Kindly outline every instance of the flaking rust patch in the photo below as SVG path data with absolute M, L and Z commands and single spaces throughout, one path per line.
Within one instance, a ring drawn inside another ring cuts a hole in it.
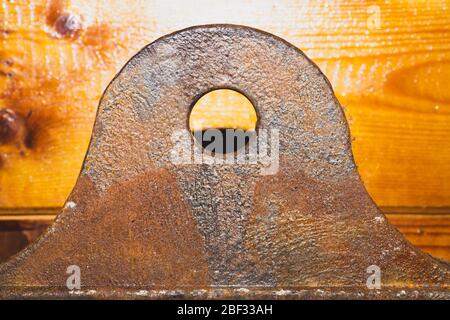
M 263 177 L 256 185 L 254 199 L 254 209 L 248 221 L 246 242 L 249 249 L 249 256 L 253 257 L 256 270 L 264 270 L 274 278 L 277 286 L 286 287 L 310 286 L 327 287 L 330 283 L 338 287 L 364 287 L 367 277 L 364 269 L 373 264 L 378 265 L 383 269 L 383 285 L 387 287 L 398 287 L 400 277 L 402 282 L 416 285 L 420 287 L 447 286 L 449 282 L 449 273 L 441 268 L 437 260 L 431 268 L 429 256 L 409 246 L 404 246 L 400 253 L 398 245 L 403 243 L 403 239 L 392 239 L 392 233 L 400 234 L 388 223 L 373 225 L 373 217 L 381 214 L 371 201 L 356 174 L 330 181 L 316 180 L 305 175 L 301 168 L 291 167 L 285 163 L 285 170 L 274 176 Z M 267 222 L 267 217 L 275 205 L 276 213 Z
M 36 260 L 25 260 L 17 266 L 20 271 L 16 277 L 11 274 L 0 276 L 0 284 L 42 286 L 46 283 L 51 286 L 64 287 L 67 276 L 65 270 L 70 265 L 77 265 L 81 269 L 83 287 L 88 288 L 102 287 L 108 283 L 122 286 L 160 288 L 169 288 L 198 286 L 204 287 L 209 284 L 208 269 L 205 259 L 203 239 L 199 233 L 193 215 L 182 199 L 173 175 L 165 169 L 155 169 L 120 184 L 116 184 L 100 194 L 90 180 L 85 177 L 78 180 L 77 187 L 69 202 L 78 203 L 77 212 L 69 213 L 70 217 L 60 217 L 53 227 L 67 232 L 53 234 L 52 242 L 44 235 L 39 247 L 35 253 L 35 259 L 40 261 L 39 265 L 34 264 Z M 81 239 L 76 236 L 78 230 L 82 230 L 83 235 Z

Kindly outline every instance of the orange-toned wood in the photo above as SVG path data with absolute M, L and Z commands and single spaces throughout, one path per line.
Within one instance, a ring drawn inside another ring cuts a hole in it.
M 254 131 L 256 127 L 257 119 L 256 111 L 253 105 L 247 97 L 237 91 L 226 89 L 222 89 L 212 91 L 202 96 L 194 105 L 189 116 L 189 129 L 192 131 L 201 131 L 209 129 L 241 129 L 245 131 Z
M 408 0 L 384 1 L 296 1 L 292 0 L 264 1 L 255 0 L 197 1 L 119 1 L 80 0 L 66 1 L 23 0 L 17 1 L 0 0 L 0 107 L 12 110 L 27 130 L 0 146 L 0 208 L 61 207 L 74 184 L 87 147 L 99 98 L 104 88 L 124 63 L 144 45 L 167 33 L 196 24 L 217 23 L 232 23 L 248 25 L 279 35 L 300 48 L 317 63 L 330 80 L 350 122 L 355 159 L 367 189 L 378 205 L 396 207 L 450 207 L 450 75 L 450 1 L 412 1 Z
M 394 224 L 405 236 L 410 242 L 425 251 L 435 256 L 445 260 L 450 261 L 450 209 L 444 210 L 440 213 L 431 213 L 421 209 L 422 213 L 413 212 L 411 213 L 402 213 L 396 212 L 388 213 L 387 216 L 390 222 Z M 385 208 L 385 212 L 390 212 L 390 211 Z

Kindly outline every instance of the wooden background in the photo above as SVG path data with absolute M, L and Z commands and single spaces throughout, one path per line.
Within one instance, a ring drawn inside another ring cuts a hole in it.
M 242 24 L 262 29 L 286 39 L 301 49 L 317 63 L 330 80 L 344 109 L 351 128 L 353 150 L 358 169 L 369 192 L 375 201 L 387 214 L 389 219 L 415 244 L 438 257 L 450 260 L 450 1 L 290 1 L 286 0 L 164 1 L 81 0 L 65 1 L 24 0 L 18 1 L 0 0 L 0 110 L 11 109 L 15 118 L 14 134 L 0 126 L 0 165 L 0 220 L 4 222 L 0 230 L 0 248 L 14 252 L 33 239 L 38 232 L 28 232 L 25 238 L 23 229 L 30 230 L 38 229 L 53 219 L 74 185 L 88 144 L 99 98 L 105 87 L 126 61 L 142 47 L 163 35 L 193 25 L 215 23 L 229 23 Z

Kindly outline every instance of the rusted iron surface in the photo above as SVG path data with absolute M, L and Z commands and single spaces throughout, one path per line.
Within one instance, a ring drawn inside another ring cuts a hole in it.
M 140 51 L 121 71 L 106 90 L 100 104 L 92 140 L 82 171 L 75 188 L 58 219 L 40 239 L 0 268 L 0 297 L 16 297 L 175 298 L 179 297 L 318 298 L 450 298 L 450 276 L 448 264 L 434 259 L 411 246 L 395 228 L 391 226 L 366 193 L 353 161 L 347 124 L 329 83 L 322 73 L 301 51 L 275 36 L 246 27 L 223 25 L 211 25 L 191 28 L 163 37 Z M 204 164 L 175 164 L 170 156 L 174 147 L 173 134 L 176 129 L 186 129 L 191 106 L 205 93 L 217 88 L 228 88 L 240 91 L 251 100 L 258 112 L 258 129 L 279 129 L 279 169 L 272 174 L 261 175 L 261 164 L 208 165 Z M 69 291 L 66 287 L 67 267 L 76 264 L 81 270 L 81 290 Z M 366 285 L 367 267 L 377 265 L 381 271 L 381 289 L 370 290 Z

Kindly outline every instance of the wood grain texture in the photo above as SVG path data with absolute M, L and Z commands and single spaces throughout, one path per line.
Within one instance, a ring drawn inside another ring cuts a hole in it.
M 256 111 L 250 100 L 242 94 L 233 90 L 225 89 L 218 89 L 210 92 L 202 96 L 193 106 L 189 116 L 189 129 L 192 131 L 199 131 L 211 129 L 238 129 L 254 131 L 256 127 L 257 119 Z
M 40 217 L 37 220 L 30 216 L 29 219 L 23 220 L 0 220 L 0 243 L 2 244 L 0 247 L 0 263 L 7 260 L 10 256 L 15 254 L 32 242 L 52 223 L 52 220 Z
M 400 210 L 395 210 L 390 213 L 388 213 L 387 216 L 390 222 L 394 224 L 405 236 L 410 242 L 425 251 L 435 256 L 450 262 L 450 210 L 444 211 L 441 213 L 435 214 L 422 210 L 422 213 L 418 213 L 413 210 L 409 213 L 405 212 L 397 212 Z M 390 212 L 390 211 L 385 208 L 385 212 Z
M 354 154 L 358 169 L 369 192 L 378 205 L 392 207 L 450 207 L 450 71 L 450 1 L 307 1 L 258 1 L 254 0 L 200 1 L 108 1 L 92 0 L 54 1 L 26 0 L 16 1 L 0 0 L 0 108 L 12 109 L 25 125 L 25 133 L 0 146 L 0 208 L 21 208 L 60 207 L 73 187 L 88 145 L 97 105 L 103 90 L 124 63 L 143 46 L 163 35 L 193 25 L 212 23 L 231 23 L 248 25 L 276 34 L 297 46 L 316 62 L 330 80 L 349 120 Z M 434 247 L 437 240 L 442 245 L 439 250 L 441 256 L 450 245 L 448 236 L 431 236 L 420 242 L 421 247 Z M 412 229 L 402 229 L 409 234 Z

